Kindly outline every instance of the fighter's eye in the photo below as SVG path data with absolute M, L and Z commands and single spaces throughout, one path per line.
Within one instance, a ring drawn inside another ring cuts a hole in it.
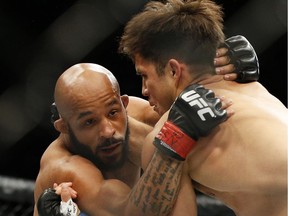
M 111 117 L 115 116 L 118 112 L 118 110 L 112 110 L 109 114 L 110 118 Z
M 90 119 L 85 121 L 85 125 L 88 126 L 92 125 L 95 121 L 94 119 Z

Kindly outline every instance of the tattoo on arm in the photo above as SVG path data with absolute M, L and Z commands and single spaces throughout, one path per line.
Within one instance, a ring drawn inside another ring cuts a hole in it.
M 158 215 L 167 215 L 172 209 L 177 197 L 179 191 L 183 162 L 170 158 L 164 155 L 160 155 L 160 153 L 156 150 L 146 170 L 143 174 L 137 185 L 134 187 L 130 197 L 130 199 L 135 206 L 141 209 L 142 213 L 152 213 Z

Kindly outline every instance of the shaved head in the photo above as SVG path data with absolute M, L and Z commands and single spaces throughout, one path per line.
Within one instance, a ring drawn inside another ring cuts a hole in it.
M 57 81 L 54 94 L 55 100 L 60 116 L 58 120 L 54 122 L 55 128 L 65 136 L 65 140 L 64 144 L 73 154 L 77 154 L 88 159 L 98 167 L 105 170 L 114 169 L 122 166 L 126 160 L 128 151 L 128 142 L 129 138 L 128 119 L 126 109 L 129 100 L 127 95 L 121 96 L 118 82 L 112 73 L 106 68 L 96 64 L 86 63 L 80 63 L 69 68 L 61 75 Z
M 66 70 L 59 78 L 56 84 L 54 94 L 55 102 L 57 106 L 60 116 L 65 119 L 69 113 L 73 113 L 73 108 L 79 101 L 83 100 L 93 94 L 100 93 L 104 91 L 111 90 L 119 95 L 120 95 L 120 88 L 117 80 L 114 76 L 109 70 L 102 66 L 97 64 L 87 63 L 83 63 L 74 65 Z

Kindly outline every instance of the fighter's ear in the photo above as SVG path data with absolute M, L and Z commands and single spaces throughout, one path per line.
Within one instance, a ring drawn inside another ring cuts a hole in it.
M 129 101 L 129 96 L 125 94 L 126 95 L 122 95 L 121 98 L 121 100 L 125 108 L 127 108 Z
M 64 120 L 60 117 L 60 118 L 55 121 L 54 122 L 54 126 L 57 131 L 61 133 L 68 133 L 68 129 L 67 125 Z
M 172 76 L 176 77 L 180 75 L 181 73 L 181 65 L 179 61 L 175 59 L 169 59 L 168 63 L 170 68 L 170 72 Z
M 170 75 L 174 81 L 176 85 L 177 86 L 181 77 L 182 73 L 182 68 L 180 62 L 175 59 L 171 59 L 168 61 L 169 71 Z

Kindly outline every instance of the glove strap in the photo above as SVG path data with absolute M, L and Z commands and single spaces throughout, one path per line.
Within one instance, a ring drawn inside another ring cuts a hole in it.
M 193 147 L 196 143 L 196 141 L 183 132 L 176 126 L 172 123 L 172 122 L 169 121 L 165 122 L 162 128 L 158 134 L 157 135 L 154 141 L 154 145 L 160 150 L 172 157 L 178 160 L 185 160 L 188 154 L 189 154 Z
M 60 213 L 66 216 L 77 216 L 81 213 L 80 212 L 76 203 L 73 202 L 71 198 L 66 202 L 62 201 L 61 200 L 60 207 Z

